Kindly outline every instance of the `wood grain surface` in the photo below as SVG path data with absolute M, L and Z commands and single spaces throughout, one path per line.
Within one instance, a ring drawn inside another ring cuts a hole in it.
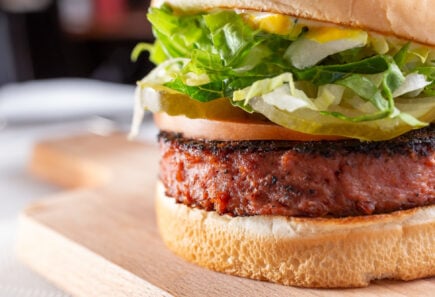
M 40 142 L 35 148 L 29 171 L 49 182 L 69 188 L 66 192 L 43 199 L 29 206 L 22 214 L 17 243 L 17 254 L 23 262 L 61 288 L 75 296 L 251 296 L 435 296 L 435 278 L 407 282 L 379 281 L 366 288 L 337 290 L 301 289 L 235 277 L 207 270 L 184 261 L 171 253 L 159 238 L 154 212 L 154 186 L 157 176 L 158 153 L 155 146 L 138 142 L 127 142 L 125 135 L 104 136 L 86 135 L 64 139 Z

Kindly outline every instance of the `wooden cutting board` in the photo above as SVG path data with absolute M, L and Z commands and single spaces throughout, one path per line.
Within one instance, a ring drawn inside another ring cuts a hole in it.
M 434 296 L 435 278 L 406 282 L 380 281 L 362 289 L 326 290 L 294 288 L 221 274 L 190 264 L 172 254 L 160 240 L 155 220 L 153 198 L 154 186 L 157 176 L 158 153 L 154 145 L 127 141 L 124 134 L 105 136 L 87 135 L 42 142 L 35 147 L 30 169 L 38 178 L 69 188 L 66 192 L 48 197 L 30 205 L 22 214 L 17 243 L 17 253 L 20 259 L 36 271 L 61 288 L 75 296 L 250 296 Z

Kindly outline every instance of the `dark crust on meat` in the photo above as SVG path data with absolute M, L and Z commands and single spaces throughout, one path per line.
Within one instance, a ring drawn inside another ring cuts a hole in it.
M 366 215 L 391 212 L 435 203 L 435 152 L 434 125 L 426 128 L 412 131 L 395 139 L 382 142 L 363 142 L 356 140 L 324 141 L 316 142 L 281 141 L 214 141 L 183 138 L 181 134 L 160 131 L 159 140 L 161 149 L 160 178 L 165 186 L 167 196 L 175 198 L 177 202 L 210 211 L 237 216 L 264 215 L 273 215 L 315 217 L 338 217 Z
M 263 140 L 247 141 L 229 141 L 199 140 L 184 138 L 182 134 L 161 131 L 158 136 L 158 140 L 164 141 L 175 142 L 186 150 L 197 150 L 216 154 L 224 152 L 239 151 L 249 152 L 253 153 L 258 152 L 264 152 L 288 150 L 292 150 L 300 153 L 317 154 L 327 158 L 336 155 L 344 155 L 352 153 L 360 153 L 369 154 L 376 157 L 385 154 L 391 156 L 397 154 L 414 154 L 422 156 L 426 156 L 432 151 L 435 146 L 435 136 L 434 138 L 435 125 L 431 125 L 425 128 L 411 131 L 392 140 L 376 142 L 353 140 L 307 142 L 274 140 L 267 141 Z

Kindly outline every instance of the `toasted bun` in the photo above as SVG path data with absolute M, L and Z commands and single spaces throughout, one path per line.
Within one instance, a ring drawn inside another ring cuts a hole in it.
M 287 285 L 307 287 L 351 287 L 366 286 L 373 280 L 386 278 L 391 279 L 410 280 L 435 275 L 435 206 L 396 212 L 391 214 L 344 218 L 318 219 L 271 216 L 237 217 L 221 216 L 213 212 L 190 208 L 182 204 L 176 204 L 175 200 L 165 196 L 163 185 L 159 183 L 157 187 L 156 202 L 158 224 L 163 239 L 170 249 L 187 260 L 211 269 L 244 277 L 275 282 Z
M 153 6 L 158 6 L 165 2 L 182 10 L 190 10 L 197 11 L 218 8 L 244 9 L 278 13 L 304 18 L 374 31 L 387 35 L 393 35 L 404 39 L 435 46 L 435 35 L 432 30 L 435 26 L 435 0 L 420 1 L 406 0 L 356 0 L 352 1 L 344 0 L 294 0 L 290 1 L 276 0 L 153 0 Z

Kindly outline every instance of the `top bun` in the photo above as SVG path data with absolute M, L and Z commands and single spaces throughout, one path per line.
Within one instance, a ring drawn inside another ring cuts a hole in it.
M 292 16 L 337 24 L 377 32 L 386 35 L 390 35 L 428 45 L 435 46 L 435 35 L 433 29 L 435 25 L 435 0 L 418 1 L 410 0 L 295 0 L 288 1 L 284 0 L 152 0 L 152 6 L 159 6 L 165 2 L 178 9 L 190 11 L 202 11 L 217 8 L 243 9 L 284 14 Z

